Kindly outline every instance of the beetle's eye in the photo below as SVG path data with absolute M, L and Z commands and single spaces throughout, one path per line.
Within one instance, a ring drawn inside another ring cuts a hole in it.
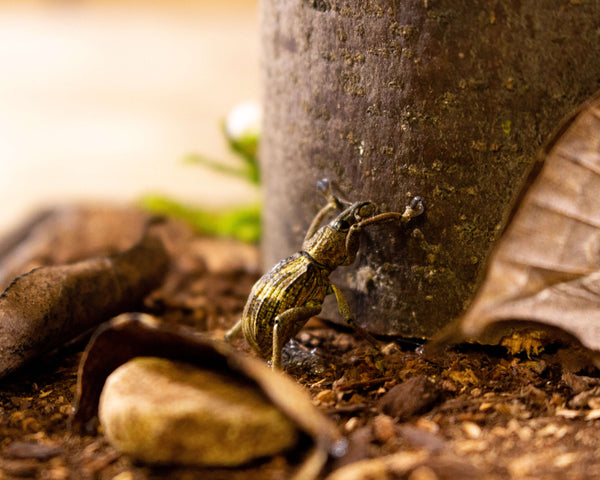
M 339 220 L 335 225 L 335 229 L 339 231 L 348 231 L 350 227 L 350 224 L 345 220 Z
M 368 203 L 362 206 L 361 206 L 359 210 L 357 211 L 355 216 L 359 219 L 361 219 L 369 217 L 375 214 L 377 209 L 376 205 L 372 203 Z

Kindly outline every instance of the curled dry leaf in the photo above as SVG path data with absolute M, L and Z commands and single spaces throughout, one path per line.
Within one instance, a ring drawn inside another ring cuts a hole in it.
M 168 268 L 168 257 L 161 241 L 154 232 L 154 227 L 150 227 L 139 243 L 124 252 L 110 256 L 90 259 L 67 265 L 43 267 L 34 270 L 15 279 L 0 296 L 0 377 L 8 374 L 34 358 L 71 340 L 117 314 L 135 309 L 146 295 L 160 284 Z
M 457 458 L 455 454 L 448 453 L 432 454 L 424 450 L 406 451 L 376 458 L 361 460 L 342 467 L 332 472 L 325 480 L 353 480 L 376 479 L 404 478 L 417 479 L 437 479 L 444 480 L 457 479 L 472 480 L 486 478 L 479 468 L 465 460 Z
M 446 336 L 453 340 L 468 338 L 494 342 L 507 333 L 534 325 L 542 325 L 546 329 L 565 332 L 593 351 L 600 352 L 600 92 L 568 117 L 542 152 L 512 211 L 507 224 L 490 257 L 484 279 L 470 308 Z
M 153 317 L 143 314 L 124 314 L 114 319 L 97 330 L 85 351 L 80 365 L 74 414 L 72 420 L 72 428 L 79 431 L 94 429 L 100 396 L 106 380 L 112 372 L 136 357 L 158 357 L 195 366 L 208 375 L 233 378 L 236 384 L 248 385 L 263 398 L 268 400 L 287 420 L 292 422 L 296 430 L 311 440 L 312 445 L 308 456 L 296 478 L 314 478 L 321 469 L 329 454 L 338 456 L 344 453 L 345 442 L 334 425 L 313 406 L 309 398 L 298 385 L 283 373 L 273 371 L 258 360 L 235 351 L 226 344 L 201 337 L 184 327 L 162 324 Z M 244 421 L 236 418 L 234 428 L 242 428 Z M 200 395 L 213 396 L 212 387 Z

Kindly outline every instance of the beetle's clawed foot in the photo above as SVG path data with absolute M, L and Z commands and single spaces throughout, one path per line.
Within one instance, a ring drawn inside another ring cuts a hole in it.
M 332 187 L 331 184 L 332 184 L 331 180 L 327 178 L 324 178 L 318 181 L 317 182 L 317 190 L 322 193 L 326 195 L 331 192 Z
M 317 190 L 325 196 L 329 204 L 333 206 L 335 209 L 342 210 L 348 206 L 352 203 L 343 199 L 342 199 L 334 192 L 335 188 L 334 182 L 328 178 L 323 178 L 317 182 Z
M 407 221 L 422 214 L 424 211 L 424 207 L 421 196 L 414 196 L 409 205 L 405 207 L 405 210 L 402 215 L 402 221 L 406 222 Z

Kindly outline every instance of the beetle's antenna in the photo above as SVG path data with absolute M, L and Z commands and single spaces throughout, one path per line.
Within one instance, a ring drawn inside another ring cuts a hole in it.
M 410 204 L 405 207 L 405 211 L 401 214 L 398 212 L 386 212 L 364 219 L 357 224 L 361 228 L 371 224 L 392 219 L 396 219 L 403 223 L 407 222 L 411 219 L 420 215 L 424 212 L 424 206 L 421 197 L 418 196 L 413 198 Z

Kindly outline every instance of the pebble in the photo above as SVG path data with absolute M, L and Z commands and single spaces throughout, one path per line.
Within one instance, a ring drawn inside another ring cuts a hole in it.
M 336 403 L 336 393 L 331 390 L 327 389 L 320 392 L 315 396 L 315 400 L 317 401 L 317 404 L 326 405 L 332 405 Z
M 107 379 L 99 402 L 99 418 L 107 439 L 114 447 L 138 460 L 153 464 L 175 464 L 217 466 L 233 466 L 242 464 L 254 459 L 279 453 L 297 444 L 300 435 L 295 425 L 272 404 L 253 385 L 238 381 L 226 374 L 160 358 L 138 357 L 117 368 Z
M 358 427 L 360 422 L 358 418 L 359 417 L 351 417 L 344 425 L 344 429 L 345 433 L 350 433 L 354 431 Z
M 428 467 L 423 465 L 416 468 L 412 471 L 408 477 L 408 480 L 438 480 L 438 476 L 435 471 Z
M 391 439 L 395 438 L 395 422 L 390 416 L 382 414 L 383 415 L 379 415 L 373 419 L 373 432 L 375 439 L 381 443 L 385 443 Z
M 462 428 L 467 437 L 473 439 L 477 439 L 481 437 L 482 431 L 480 427 L 475 423 L 470 421 L 466 421 L 462 424 Z

